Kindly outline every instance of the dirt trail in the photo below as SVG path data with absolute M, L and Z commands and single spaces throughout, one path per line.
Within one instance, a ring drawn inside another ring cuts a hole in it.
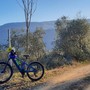
M 29 89 L 30 90 L 90 90 L 90 76 L 89 78 L 90 72 L 90 65 L 86 65 L 88 66 L 79 67 L 77 68 L 66 72 L 61 75 L 59 75 L 53 78 L 51 78 L 48 80 L 47 81 L 47 82 L 40 85 L 38 85 Z

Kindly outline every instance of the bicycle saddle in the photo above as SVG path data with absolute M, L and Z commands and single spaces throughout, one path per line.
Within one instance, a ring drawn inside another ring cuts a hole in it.
M 22 56 L 26 58 L 26 59 L 30 56 L 27 54 Z

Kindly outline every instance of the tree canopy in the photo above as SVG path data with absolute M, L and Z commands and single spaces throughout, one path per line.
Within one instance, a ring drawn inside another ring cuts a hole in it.
M 63 55 L 69 55 L 79 60 L 83 60 L 88 58 L 90 53 L 90 34 L 89 36 L 90 32 L 90 26 L 86 19 L 81 19 L 67 20 L 67 18 L 61 18 L 61 19 L 56 21 L 56 28 L 57 36 L 58 36 L 55 43 L 55 49 L 59 51 L 59 53 L 62 52 L 65 54 Z

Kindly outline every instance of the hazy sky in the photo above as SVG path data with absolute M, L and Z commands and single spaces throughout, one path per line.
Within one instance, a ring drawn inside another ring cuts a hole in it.
M 87 18 L 90 18 L 90 0 L 38 0 L 37 9 L 32 18 L 32 21 L 40 22 L 43 21 L 58 20 L 57 19 L 64 15 L 69 17 L 70 19 L 75 18 L 77 17 L 75 16 L 79 14 L 76 13 L 81 12 L 81 16 L 83 16 Z M 20 22 L 25 21 L 24 19 L 24 15 L 23 10 L 18 4 L 16 0 L 0 0 L 0 25 L 2 25 L 6 23 L 16 22 Z

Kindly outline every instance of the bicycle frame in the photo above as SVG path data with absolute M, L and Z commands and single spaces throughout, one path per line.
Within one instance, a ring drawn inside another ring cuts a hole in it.
M 21 74 L 22 74 L 22 70 L 23 68 L 18 65 L 15 59 L 17 58 L 14 56 L 9 58 L 7 63 L 11 60 L 12 60 L 16 67 L 18 69 Z M 20 61 L 23 62 L 24 62 L 24 63 L 28 68 L 28 66 L 32 69 L 30 70 L 29 71 L 24 69 L 24 73 L 31 72 L 36 72 L 36 70 L 31 66 L 24 61 Z M 20 59 L 19 58 L 19 60 L 20 60 Z M 6 66 L 5 67 L 6 69 Z

